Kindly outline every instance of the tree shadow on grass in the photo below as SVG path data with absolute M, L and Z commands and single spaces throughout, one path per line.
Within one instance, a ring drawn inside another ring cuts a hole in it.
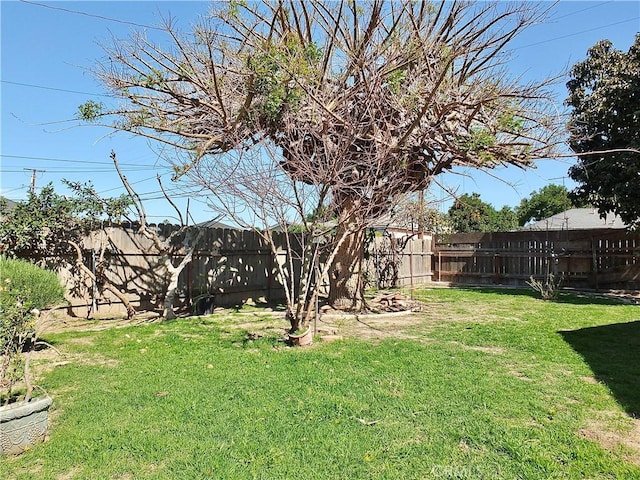
M 580 354 L 591 368 L 597 380 L 607 385 L 618 402 L 631 417 L 640 418 L 640 356 L 640 320 L 632 322 L 590 327 L 572 331 L 559 331 L 563 338 L 576 352 Z

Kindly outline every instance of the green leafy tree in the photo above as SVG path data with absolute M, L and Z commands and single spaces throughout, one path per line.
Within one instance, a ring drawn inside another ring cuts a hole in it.
M 569 171 L 569 176 L 580 185 L 571 193 L 577 199 L 588 202 L 597 207 L 600 213 L 615 212 L 627 223 L 636 227 L 640 225 L 640 189 L 637 184 L 640 177 L 640 33 L 627 53 L 614 49 L 610 41 L 602 40 L 589 49 L 585 60 L 574 65 L 571 71 L 571 79 L 567 84 L 569 96 L 565 103 L 572 109 L 569 125 L 570 134 L 569 143 L 572 150 L 578 154 L 578 161 Z
M 491 206 L 482 201 L 479 194 L 473 193 L 472 195 L 464 194 L 456 198 L 453 204 L 448 211 L 455 232 L 462 233 L 487 231 Z
M 459 233 L 480 232 L 496 232 L 513 230 L 517 225 L 517 217 L 511 208 L 505 206 L 498 211 L 491 205 L 482 201 L 478 193 L 460 195 L 450 208 L 448 212 L 454 231 Z
M 504 232 L 511 231 L 517 228 L 518 225 L 516 212 L 510 207 L 505 205 L 499 210 L 495 210 L 491 224 L 491 231 L 498 232 Z
M 51 184 L 41 189 L 40 194 L 30 193 L 26 201 L 15 203 L 14 208 L 10 210 L 4 205 L 0 205 L 0 215 L 4 218 L 0 225 L 0 253 L 12 256 L 19 256 L 28 254 L 36 257 L 45 255 L 48 251 L 54 238 L 62 236 L 68 236 L 77 226 L 76 218 L 77 204 L 67 198 L 57 194 Z
M 0 253 L 16 257 L 25 256 L 36 258 L 50 255 L 53 249 L 59 254 L 69 253 L 73 248 L 68 241 L 78 241 L 82 235 L 99 228 L 105 220 L 120 218 L 131 201 L 125 196 L 98 201 L 90 192 L 94 192 L 92 184 L 68 183 L 70 187 L 76 191 L 76 196 L 64 196 L 55 192 L 51 183 L 36 193 L 30 192 L 26 201 L 16 202 L 11 210 L 0 204 L 0 215 L 5 219 L 0 224 Z
M 68 183 L 76 193 L 73 197 L 57 194 L 51 184 L 45 186 L 38 194 L 31 192 L 27 200 L 16 203 L 11 211 L 0 206 L 0 216 L 4 217 L 0 225 L 0 253 L 11 257 L 24 258 L 34 262 L 47 261 L 50 266 L 57 269 L 68 264 L 77 275 L 79 286 L 82 278 L 89 278 L 96 283 L 101 290 L 107 290 L 114 294 L 126 306 L 129 317 L 135 314 L 135 310 L 125 294 L 109 281 L 101 265 L 104 261 L 104 253 L 108 244 L 104 241 L 98 255 L 98 266 L 95 271 L 84 263 L 86 257 L 82 242 L 84 236 L 105 226 L 105 221 L 116 220 L 122 215 L 131 202 L 128 196 L 108 199 L 98 199 L 92 184 Z
M 531 221 L 538 221 L 557 214 L 572 208 L 580 208 L 588 205 L 586 201 L 576 198 L 572 198 L 569 191 L 566 187 L 553 184 L 543 187 L 538 191 L 533 191 L 529 198 L 522 199 L 516 210 L 518 225 L 523 226 Z

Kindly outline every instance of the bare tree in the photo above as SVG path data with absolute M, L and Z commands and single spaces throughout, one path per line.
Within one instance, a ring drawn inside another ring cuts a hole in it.
M 529 166 L 536 159 L 550 157 L 560 129 L 547 88 L 548 82 L 524 83 L 506 72 L 507 47 L 518 33 L 542 19 L 545 13 L 533 4 L 496 2 L 362 1 L 301 2 L 280 0 L 269 3 L 233 1 L 205 16 L 188 36 L 177 31 L 169 19 L 164 26 L 171 45 L 161 46 L 140 33 L 107 49 L 109 60 L 97 73 L 105 85 L 124 100 L 122 105 L 110 112 L 91 101 L 81 107 L 80 117 L 95 121 L 115 113 L 113 127 L 167 143 L 188 153 L 174 165 L 177 177 L 187 174 L 201 184 L 219 187 L 253 174 L 247 166 L 260 161 L 269 162 L 262 188 L 244 196 L 258 203 L 277 198 L 286 206 L 301 206 L 300 191 L 313 189 L 318 210 L 297 211 L 299 219 L 319 210 L 335 219 L 329 267 L 330 301 L 355 309 L 363 307 L 362 263 L 365 227 L 391 208 L 399 195 L 426 189 L 434 177 L 458 165 L 487 169 L 500 165 Z M 233 190 L 213 192 L 234 211 Z M 285 175 L 288 179 L 288 190 L 270 191 Z M 227 183 L 211 165 L 227 165 Z
M 208 189 L 212 195 L 211 208 L 233 219 L 237 224 L 256 231 L 270 247 L 273 257 L 280 260 L 274 265 L 278 278 L 284 289 L 288 317 L 293 331 L 305 328 L 314 315 L 322 280 L 328 278 L 337 258 L 344 250 L 352 235 L 363 235 L 382 210 L 377 205 L 356 199 L 359 215 L 357 221 L 336 216 L 336 191 L 364 186 L 364 180 L 354 181 L 344 174 L 344 169 L 352 167 L 345 156 L 336 155 L 327 160 L 327 169 L 318 169 L 309 164 L 300 166 L 296 176 L 282 169 L 279 149 L 266 139 L 251 149 L 238 148 L 220 156 L 208 156 L 192 167 L 186 175 L 195 183 Z M 400 189 L 403 178 L 387 179 Z M 345 139 L 345 149 L 353 139 Z M 371 185 L 376 181 L 376 176 L 370 176 Z M 384 161 L 371 158 L 371 162 Z M 312 181 L 320 177 L 324 181 Z
M 176 318 L 174 308 L 175 296 L 178 285 L 179 276 L 187 265 L 191 262 L 194 253 L 204 234 L 204 229 L 194 226 L 189 226 L 179 209 L 166 192 L 158 175 L 158 183 L 166 200 L 176 211 L 180 224 L 178 228 L 172 228 L 168 236 L 161 235 L 156 227 L 148 224 L 143 202 L 140 197 L 131 186 L 128 180 L 119 167 L 116 154 L 113 150 L 110 155 L 119 176 L 137 213 L 138 221 L 137 232 L 151 241 L 154 249 L 160 254 L 160 261 L 169 274 L 169 279 L 164 296 L 162 317 L 168 320 Z

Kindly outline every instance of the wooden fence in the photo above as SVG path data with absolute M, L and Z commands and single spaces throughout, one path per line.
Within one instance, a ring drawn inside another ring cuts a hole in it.
M 293 255 L 295 268 L 299 268 L 299 254 L 295 251 L 289 251 L 283 235 L 273 234 L 278 245 L 277 254 L 273 255 L 270 246 L 255 232 L 230 229 L 207 229 L 191 261 L 179 276 L 177 306 L 193 305 L 197 309 L 209 309 L 216 305 L 228 306 L 241 304 L 246 301 L 263 302 L 277 301 L 283 298 L 284 291 L 277 274 L 277 262 L 285 262 L 289 255 Z M 125 293 L 134 306 L 143 310 L 161 310 L 162 298 L 169 281 L 169 276 L 161 257 L 150 240 L 138 234 L 135 228 L 119 227 L 109 227 L 86 238 L 83 246 L 86 253 L 84 263 L 92 269 L 98 264 L 96 256 L 102 244 L 107 243 L 104 272 L 107 279 Z M 118 300 L 107 292 L 97 293 L 97 286 L 88 281 L 77 283 L 78 276 L 70 269 L 65 269 L 60 273 L 70 289 L 71 314 L 82 315 L 91 307 L 103 313 L 121 312 L 123 307 Z M 184 249 L 176 249 L 173 263 L 179 262 L 185 254 Z M 164 237 L 168 236 L 173 226 L 158 226 Z
M 195 252 L 191 261 L 179 277 L 177 305 L 192 305 L 197 314 L 210 311 L 212 307 L 238 305 L 248 301 L 259 302 L 280 301 L 284 299 L 284 291 L 279 279 L 277 265 L 292 259 L 295 271 L 294 278 L 299 276 L 300 252 L 295 249 L 295 237 L 292 242 L 293 251 L 289 250 L 284 234 L 275 234 L 278 247 L 275 256 L 267 243 L 256 232 L 231 229 L 208 229 Z M 87 255 L 84 263 L 92 268 L 98 261 L 91 254 L 100 250 L 100 245 L 107 243 L 105 276 L 115 285 L 124 292 L 136 307 L 145 310 L 160 310 L 168 281 L 168 274 L 150 240 L 138 234 L 134 228 L 120 227 L 106 229 L 87 238 L 84 245 Z M 379 236 L 372 242 L 365 266 L 370 286 L 385 287 L 422 284 L 430 282 L 432 275 L 431 235 L 424 235 L 405 239 Z M 72 314 L 83 315 L 91 308 L 104 313 L 122 312 L 123 307 L 117 299 L 107 293 L 98 294 L 96 286 L 89 282 L 77 283 L 77 276 L 69 271 L 62 273 L 72 291 L 70 297 Z M 169 236 L 172 226 L 159 226 L 164 236 Z M 178 261 L 185 253 L 178 250 L 174 260 Z M 326 287 L 328 283 L 326 279 L 322 283 Z
M 433 254 L 432 247 L 433 237 L 426 233 L 408 237 L 396 236 L 377 237 L 369 247 L 365 269 L 369 285 L 378 288 L 386 288 L 398 286 L 410 286 L 430 283 L 433 279 L 433 271 L 432 264 Z
M 618 230 L 592 230 L 457 234 L 433 238 L 429 235 L 406 237 L 376 237 L 369 247 L 365 268 L 369 286 L 381 288 L 424 285 L 433 281 L 457 284 L 522 286 L 531 277 L 542 278 L 549 273 L 564 276 L 564 285 L 577 288 L 640 290 L 640 235 Z M 218 306 L 239 305 L 247 301 L 266 302 L 283 300 L 284 292 L 277 273 L 277 265 L 292 258 L 296 269 L 300 268 L 299 252 L 288 250 L 284 235 L 280 233 L 277 255 L 273 254 L 266 242 L 256 232 L 227 229 L 208 229 L 191 261 L 179 278 L 177 305 L 192 305 L 199 314 Z M 143 310 L 160 310 L 169 277 L 150 241 L 131 228 L 112 228 L 86 239 L 84 247 L 87 253 L 85 264 L 92 267 L 97 264 L 92 255 L 104 241 L 108 243 L 105 271 L 108 279 L 126 293 L 135 306 Z M 112 295 L 98 295 L 96 285 L 86 282 L 78 284 L 72 271 L 64 271 L 60 273 L 73 287 L 70 297 L 72 314 L 83 315 L 92 307 L 100 312 L 122 311 L 123 307 Z M 176 259 L 185 253 L 178 251 Z
M 591 230 L 525 231 L 502 233 L 485 233 L 457 234 L 438 237 L 435 242 L 434 255 L 435 270 L 433 278 L 437 281 L 465 284 L 523 285 L 532 277 L 539 279 L 550 273 L 564 277 L 563 285 L 570 287 L 596 289 L 623 289 L 640 290 L 640 233 L 632 233 L 617 229 L 595 229 Z

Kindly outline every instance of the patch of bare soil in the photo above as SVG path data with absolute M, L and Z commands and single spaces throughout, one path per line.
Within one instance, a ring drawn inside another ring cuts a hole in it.
M 593 419 L 586 427 L 579 430 L 580 435 L 591 440 L 595 441 L 608 451 L 620 454 L 628 461 L 636 465 L 640 466 L 640 419 L 632 419 L 632 423 L 631 428 L 612 431 L 605 422 Z
M 67 352 L 63 352 L 53 348 L 45 348 L 31 353 L 31 360 L 34 365 L 34 369 L 37 375 L 53 370 L 55 367 L 62 366 L 72 363 L 81 363 L 87 365 L 94 366 L 117 367 L 120 362 L 116 359 L 108 358 L 101 355 L 84 353 L 82 354 L 72 354 Z
M 424 318 L 410 312 L 396 312 L 392 314 L 350 314 L 344 313 L 324 314 L 319 317 L 317 324 L 317 329 L 321 337 L 325 335 L 334 336 L 338 335 L 342 337 L 370 339 L 397 338 L 406 338 L 426 340 L 423 331 L 416 332 L 417 326 L 425 326 Z
M 121 328 L 125 327 L 152 323 L 159 320 L 158 314 L 153 312 L 143 312 L 130 319 L 122 316 L 111 316 L 94 318 L 90 319 L 70 316 L 62 311 L 49 312 L 49 317 L 46 322 L 46 326 L 43 329 L 44 333 L 50 332 L 57 333 L 68 331 L 98 331 L 113 328 Z
M 452 322 L 468 321 L 470 312 L 465 308 L 452 308 L 452 303 L 423 302 L 395 293 L 381 293 L 366 303 L 370 313 L 360 314 L 354 314 L 333 310 L 328 307 L 321 308 L 317 323 L 317 327 L 320 334 L 325 333 L 331 336 L 338 335 L 351 338 L 375 339 L 394 338 L 417 339 L 424 342 L 429 342 L 428 333 L 443 321 Z M 489 321 L 495 317 L 480 314 L 478 320 L 483 319 Z
M 452 311 L 450 303 L 428 303 L 420 302 L 399 293 L 379 293 L 367 302 L 369 313 L 357 314 L 334 310 L 328 307 L 323 307 L 315 323 L 318 338 L 324 338 L 328 341 L 343 338 L 360 338 L 367 339 L 400 338 L 427 340 L 425 333 L 444 319 L 451 322 L 469 319 L 466 310 Z M 94 319 L 72 317 L 61 311 L 51 312 L 52 318 L 47 323 L 46 332 L 83 331 L 99 331 L 111 328 L 120 328 L 163 321 L 154 313 L 142 313 L 131 319 L 113 316 Z M 276 333 L 285 336 L 288 327 L 283 312 L 268 309 L 237 313 L 233 310 L 220 309 L 216 313 L 223 318 L 214 322 L 230 329 L 241 329 L 260 334 Z M 225 313 L 230 314 L 225 318 Z

